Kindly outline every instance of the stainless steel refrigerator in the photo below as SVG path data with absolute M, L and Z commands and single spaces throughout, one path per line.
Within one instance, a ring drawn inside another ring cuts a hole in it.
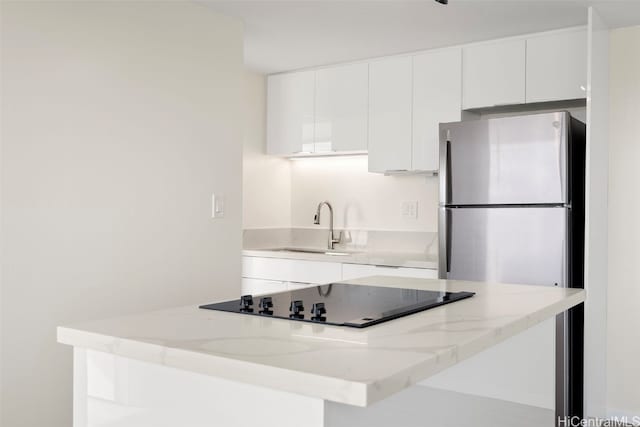
M 584 264 L 585 125 L 565 111 L 440 124 L 439 278 L 582 288 Z M 556 374 L 568 376 L 575 390 L 568 393 L 557 390 L 557 404 L 568 406 L 568 411 L 574 413 L 582 412 L 582 349 L 580 316 L 570 314 L 559 321 L 556 350 L 563 353 L 564 366 L 556 366 Z

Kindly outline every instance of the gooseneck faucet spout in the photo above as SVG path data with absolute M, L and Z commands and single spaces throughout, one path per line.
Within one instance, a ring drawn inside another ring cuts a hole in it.
M 325 205 L 328 207 L 330 216 L 329 221 L 328 249 L 333 250 L 336 243 L 340 243 L 342 239 L 342 232 L 340 232 L 337 239 L 336 239 L 334 235 L 333 220 L 333 209 L 331 204 L 327 201 L 322 201 L 324 202 L 320 202 L 317 208 L 317 211 L 314 217 L 314 224 L 318 225 L 320 224 L 321 210 L 322 206 Z

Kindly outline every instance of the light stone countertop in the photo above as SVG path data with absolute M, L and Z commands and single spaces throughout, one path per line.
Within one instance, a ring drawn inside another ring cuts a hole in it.
M 373 252 L 369 251 L 355 252 L 346 251 L 349 255 L 329 255 L 322 253 L 314 253 L 293 251 L 277 250 L 280 248 L 262 248 L 258 249 L 244 249 L 242 253 L 245 256 L 287 259 L 356 264 L 414 268 L 433 269 L 438 269 L 438 259 L 436 255 L 429 255 L 422 253 L 382 252 Z M 335 250 L 340 253 L 340 248 Z
M 366 406 L 398 392 L 584 301 L 584 290 L 534 286 L 376 276 L 348 281 L 349 283 L 421 289 L 477 292 L 474 297 L 362 329 L 322 325 L 198 309 L 196 305 L 175 308 L 58 328 L 58 341 L 63 344 L 110 353 L 129 358 L 231 380 L 357 406 Z

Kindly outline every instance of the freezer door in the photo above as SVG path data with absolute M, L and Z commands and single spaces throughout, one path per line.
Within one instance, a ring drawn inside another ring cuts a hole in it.
M 560 207 L 530 207 L 452 208 L 440 207 L 440 259 L 439 274 L 440 278 L 466 280 L 556 286 L 565 286 L 567 282 L 567 229 L 569 209 Z
M 535 204 L 567 204 L 567 147 L 569 115 L 565 112 L 521 116 L 440 124 L 440 205 Z

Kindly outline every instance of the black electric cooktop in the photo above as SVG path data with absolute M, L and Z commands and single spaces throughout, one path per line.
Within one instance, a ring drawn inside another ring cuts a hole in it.
M 331 325 L 362 328 L 474 296 L 472 292 L 444 292 L 375 286 L 352 285 L 341 283 L 331 284 L 258 296 L 244 295 L 239 299 L 199 306 L 200 308 L 249 315 L 271 317 L 298 321 L 320 323 Z

